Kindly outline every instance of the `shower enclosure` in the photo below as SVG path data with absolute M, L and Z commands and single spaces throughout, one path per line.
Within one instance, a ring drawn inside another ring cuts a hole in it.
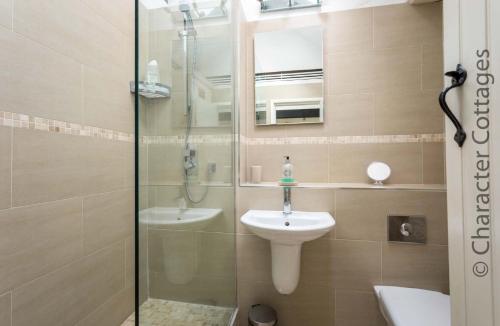
M 233 155 L 234 147 L 233 26 L 231 15 L 231 2 L 222 0 L 139 0 L 137 4 L 137 41 L 136 83 L 130 86 L 136 93 L 137 141 L 136 288 L 136 325 L 230 325 L 235 314 L 236 299 L 235 264 Z

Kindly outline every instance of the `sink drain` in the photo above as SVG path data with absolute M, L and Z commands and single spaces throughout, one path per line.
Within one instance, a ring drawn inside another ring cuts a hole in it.
M 291 223 L 287 221 L 286 223 L 285 221 L 285 226 L 289 226 L 290 224 Z

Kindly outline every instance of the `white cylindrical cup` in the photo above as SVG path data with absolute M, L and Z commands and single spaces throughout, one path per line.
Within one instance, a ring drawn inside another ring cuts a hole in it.
M 251 179 L 252 183 L 260 183 L 262 179 L 262 166 L 254 165 L 256 166 L 251 166 Z

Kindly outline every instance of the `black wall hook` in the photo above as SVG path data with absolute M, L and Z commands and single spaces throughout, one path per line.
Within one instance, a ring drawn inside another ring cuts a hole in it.
M 454 136 L 454 139 L 460 147 L 462 147 L 467 137 L 465 132 L 460 122 L 453 113 L 448 106 L 446 102 L 446 96 L 448 92 L 452 89 L 463 85 L 467 78 L 467 72 L 460 63 L 458 64 L 455 71 L 450 71 L 445 73 L 444 75 L 452 78 L 452 84 L 441 92 L 439 96 L 439 101 L 441 108 L 448 117 L 452 122 L 457 130 Z

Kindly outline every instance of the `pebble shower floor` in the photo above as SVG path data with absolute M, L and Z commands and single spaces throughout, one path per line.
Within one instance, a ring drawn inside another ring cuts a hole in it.
M 149 299 L 143 303 L 140 309 L 140 320 L 141 326 L 184 326 L 188 325 L 193 326 L 228 326 L 234 310 L 233 308 L 221 307 L 164 300 L 158 299 Z M 134 326 L 134 315 L 131 315 L 121 326 Z

